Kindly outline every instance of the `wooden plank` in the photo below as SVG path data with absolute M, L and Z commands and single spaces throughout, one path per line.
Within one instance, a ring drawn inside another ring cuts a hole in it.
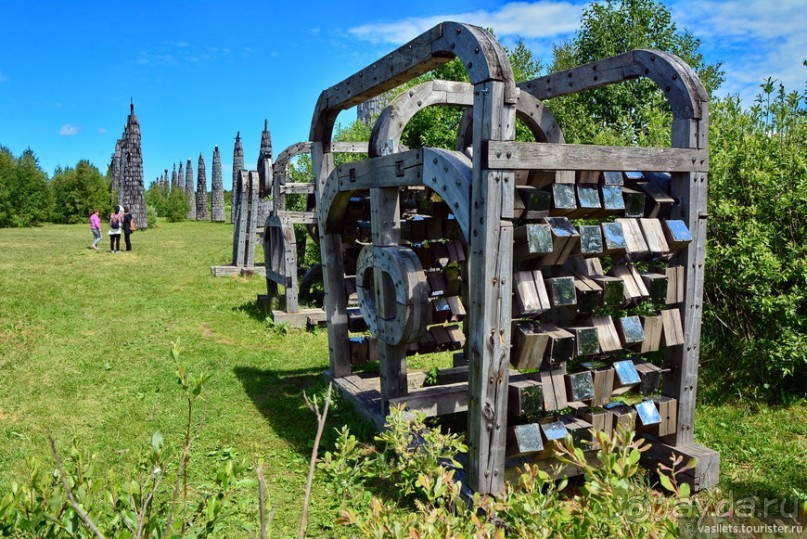
M 614 383 L 614 370 L 609 366 L 599 366 L 591 368 L 594 385 L 594 397 L 591 401 L 591 406 L 602 406 L 610 401 Z
M 674 55 L 656 50 L 634 50 L 623 54 L 519 83 L 518 85 L 523 91 L 543 100 L 640 77 L 647 77 L 654 81 L 658 87 L 664 90 L 664 94 L 670 103 L 674 116 L 687 119 L 706 117 L 708 96 L 703 86 L 691 68 Z
M 647 316 L 641 317 L 645 339 L 643 340 L 639 352 L 644 353 L 653 352 L 659 350 L 661 345 L 661 340 L 663 325 L 661 315 L 657 316 Z
M 544 403 L 544 409 L 548 411 L 556 410 L 565 408 L 567 404 L 565 381 L 566 366 L 565 362 L 556 365 L 549 369 L 543 370 L 539 373 L 542 388 Z
M 385 418 L 381 405 L 380 393 L 377 388 L 377 383 L 373 389 L 373 386 L 368 387 L 359 376 L 353 375 L 338 378 L 334 378 L 331 372 L 327 370 L 326 378 L 332 380 L 337 389 L 341 392 L 345 399 L 352 404 L 353 408 L 379 431 L 384 428 Z
M 280 185 L 280 193 L 288 195 L 310 194 L 314 193 L 314 183 L 289 183 L 287 184 Z
M 631 260 L 637 260 L 649 254 L 650 250 L 645 237 L 642 232 L 638 219 L 615 219 L 622 227 L 625 241 L 625 250 Z
M 640 461 L 643 466 L 652 471 L 657 471 L 659 463 L 669 467 L 673 458 L 681 456 L 685 464 L 695 458 L 695 468 L 681 474 L 676 478 L 679 483 L 688 483 L 694 492 L 713 487 L 718 484 L 720 471 L 720 454 L 701 445 L 690 442 L 682 443 L 672 446 L 652 436 L 645 436 L 645 441 L 649 442 L 650 446 L 649 450 L 643 453 Z
M 668 309 L 661 312 L 663 330 L 662 335 L 662 342 L 663 346 L 668 347 L 683 345 L 685 341 L 680 312 L 678 309 Z
M 591 424 L 591 428 L 598 431 L 601 431 L 609 435 L 611 434 L 613 426 L 613 413 L 598 406 L 579 408 L 577 411 L 577 416 Z M 595 449 L 599 446 L 593 446 L 592 449 Z
M 287 219 L 294 224 L 316 224 L 317 222 L 316 216 L 314 212 L 294 211 L 279 211 L 275 214 L 282 219 Z
M 657 219 L 647 219 L 643 218 L 638 220 L 641 231 L 647 243 L 648 250 L 653 256 L 658 256 L 670 253 L 670 248 L 665 237 L 664 231 L 662 229 L 661 221 Z
M 450 308 L 452 315 L 451 321 L 463 321 L 466 315 L 466 310 L 462 302 L 460 297 L 456 296 L 451 296 L 446 298 Z
M 493 81 L 475 86 L 474 111 L 474 164 L 470 228 L 469 294 L 470 300 L 468 327 L 471 374 L 470 383 L 473 399 L 469 412 L 469 459 L 473 473 L 470 485 L 482 493 L 501 491 L 504 485 L 506 431 L 507 395 L 511 315 L 513 230 L 511 221 L 514 181 L 512 173 L 496 170 L 487 170 L 481 165 L 482 141 L 490 139 L 511 140 L 515 134 L 515 107 L 507 103 L 505 85 Z
M 610 274 L 622 280 L 624 287 L 624 297 L 626 301 L 636 301 L 649 296 L 648 292 L 641 277 L 633 264 L 629 265 L 616 265 L 611 268 Z
M 605 353 L 617 351 L 622 349 L 621 342 L 612 318 L 609 316 L 596 316 L 591 318 L 591 325 L 596 328 L 599 342 L 600 349 Z
M 389 406 L 404 406 L 405 412 L 405 417 L 413 417 L 415 412 L 424 413 L 427 417 L 431 417 L 467 411 L 469 394 L 467 382 L 413 389 L 406 394 L 389 400 Z
M 449 325 L 445 327 L 447 333 L 450 340 L 449 350 L 462 350 L 466 342 L 466 337 L 465 335 L 458 325 L 454 324 L 455 325 Z
M 600 171 L 578 171 L 576 175 L 576 179 L 577 183 L 582 184 L 592 184 L 597 185 L 602 177 L 604 172 Z
M 635 428 L 637 414 L 635 409 L 621 402 L 616 402 L 605 405 L 605 409 L 611 412 L 613 416 L 613 428 L 617 428 L 621 426 L 624 428 L 633 429 Z
M 666 304 L 677 304 L 682 303 L 685 299 L 685 272 L 683 266 L 671 266 L 664 269 L 668 282 L 666 297 Z
M 519 316 L 538 314 L 544 310 L 538 296 L 538 291 L 531 271 L 524 271 L 513 273 L 513 285 L 515 298 L 514 307 L 515 313 Z M 543 280 L 541 284 L 543 287 Z
M 655 402 L 662 420 L 658 430 L 658 435 L 662 437 L 674 435 L 677 429 L 677 401 L 676 399 L 664 396 L 661 396 L 654 399 Z
M 617 171 L 649 170 L 654 171 L 685 172 L 699 172 L 708 170 L 708 154 L 705 150 L 684 148 L 659 148 L 558 144 L 549 144 L 490 140 L 487 145 L 484 164 L 488 167 L 509 170 L 523 169 L 576 170 L 596 171 L 605 169 Z

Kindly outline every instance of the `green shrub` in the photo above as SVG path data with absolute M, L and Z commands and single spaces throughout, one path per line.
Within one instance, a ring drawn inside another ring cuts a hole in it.
M 738 97 L 730 97 L 713 102 L 710 119 L 711 127 L 708 244 L 706 267 L 704 325 L 706 379 L 719 380 L 720 385 L 734 392 L 752 391 L 771 396 L 803 393 L 807 367 L 807 183 L 807 157 L 804 152 L 807 130 L 804 96 L 796 92 L 786 93 L 782 85 L 776 89 L 769 79 L 751 109 L 743 110 Z
M 334 452 L 327 452 L 319 466 L 343 503 L 339 522 L 350 529 L 349 534 L 364 537 L 557 537 L 674 537 L 677 533 L 676 515 L 679 509 L 676 499 L 666 497 L 651 488 L 639 465 L 640 454 L 648 447 L 632 431 L 620 430 L 610 436 L 598 431 L 595 440 L 600 446 L 595 463 L 587 460 L 586 454 L 567 437 L 556 449 L 557 458 L 563 464 L 576 466 L 583 471 L 583 483 L 575 493 L 565 494 L 566 480 L 554 481 L 547 472 L 529 464 L 520 472 L 517 481 L 507 484 L 504 492 L 496 496 L 462 496 L 462 484 L 455 480 L 456 455 L 467 450 L 461 437 L 426 428 L 423 416 L 406 419 L 401 409 L 392 409 L 386 431 L 375 438 L 380 445 L 377 451 L 361 445 L 346 428 L 340 429 Z M 681 498 L 688 498 L 688 490 L 674 482 L 675 473 L 682 471 L 670 465 L 663 480 Z
M 158 216 L 156 208 L 152 205 L 146 204 L 146 217 L 148 224 L 148 228 L 155 228 L 160 225 L 158 225 Z

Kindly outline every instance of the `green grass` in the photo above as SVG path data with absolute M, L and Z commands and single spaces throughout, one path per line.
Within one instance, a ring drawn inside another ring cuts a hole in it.
M 177 447 L 182 441 L 185 407 L 169 353 L 172 343 L 180 338 L 183 358 L 193 370 L 215 373 L 203 392 L 198 418 L 202 426 L 193 451 L 191 470 L 196 480 L 209 479 L 220 448 L 234 448 L 241 456 L 265 461 L 272 502 L 277 506 L 275 531 L 281 534 L 295 532 L 316 424 L 303 399 L 303 389 L 321 390 L 327 361 L 326 333 L 293 332 L 284 336 L 270 329 L 265 312 L 256 306 L 257 293 L 266 291 L 263 278 L 212 278 L 210 266 L 228 264 L 232 245 L 231 225 L 191 222 L 168 224 L 133 234 L 134 251 L 115 254 L 88 249 L 92 235 L 84 226 L 47 225 L 38 229 L 0 229 L 0 471 L 0 487 L 13 476 L 23 477 L 25 456 L 49 460 L 46 435 L 50 430 L 62 447 L 75 437 L 82 446 L 98 454 L 101 463 L 127 473 L 156 430 Z M 312 523 L 315 529 L 318 517 L 331 518 L 315 509 L 323 504 L 315 496 Z
M 197 222 L 169 223 L 133 235 L 134 252 L 116 254 L 88 249 L 92 235 L 84 225 L 51 225 L 28 229 L 0 229 L 0 490 L 13 478 L 24 478 L 26 456 L 50 462 L 46 433 L 51 432 L 63 448 L 73 439 L 96 454 L 104 467 L 130 474 L 153 432 L 160 431 L 174 448 L 181 443 L 185 418 L 183 396 L 178 387 L 169 351 L 173 342 L 180 338 L 183 358 L 192 370 L 215 373 L 203 392 L 198 416 L 199 432 L 191 462 L 192 479 L 197 485 L 209 479 L 219 458 L 231 452 L 265 464 L 271 504 L 275 506 L 274 536 L 295 535 L 315 428 L 315 416 L 304 406 L 303 391 L 323 392 L 322 372 L 328 365 L 326 332 L 276 331 L 256 303 L 257 294 L 266 291 L 263 278 L 212 278 L 209 267 L 229 263 L 232 241 L 232 225 Z M 807 405 L 802 401 L 778 409 L 760 404 L 732 403 L 699 407 L 696 438 L 722 453 L 722 487 L 738 497 L 752 495 L 785 497 L 807 492 Z M 311 536 L 329 533 L 339 501 L 320 483 L 313 492 L 309 530 Z M 256 518 L 257 496 L 248 491 L 237 500 L 242 522 Z M 331 428 L 348 421 L 354 429 L 362 428 L 344 404 L 340 405 L 330 421 Z M 250 535 L 247 526 L 228 536 Z M 324 444 L 334 439 L 330 426 Z

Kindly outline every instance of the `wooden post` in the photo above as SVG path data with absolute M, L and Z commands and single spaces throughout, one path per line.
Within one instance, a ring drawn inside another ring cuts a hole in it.
M 397 246 L 400 242 L 400 210 L 399 191 L 397 187 L 391 188 L 374 188 L 370 190 L 371 206 L 371 221 L 373 245 L 377 247 Z M 407 395 L 406 342 L 395 345 L 379 340 L 379 353 L 382 401 L 385 406 L 390 399 Z M 375 289 L 375 298 L 379 317 L 387 319 L 394 317 L 396 310 L 395 297 L 388 288 L 384 275 L 377 267 L 373 274 Z
M 470 344 L 469 388 L 471 395 L 469 410 L 469 485 L 476 491 L 484 494 L 498 492 L 503 488 L 507 426 L 507 394 L 511 320 L 513 227 L 512 221 L 515 180 L 513 172 L 488 169 L 483 165 L 483 140 L 513 140 L 515 133 L 515 104 L 507 99 L 505 82 L 489 81 L 474 85 L 473 163 L 469 276 L 470 309 L 468 315 L 468 332 Z

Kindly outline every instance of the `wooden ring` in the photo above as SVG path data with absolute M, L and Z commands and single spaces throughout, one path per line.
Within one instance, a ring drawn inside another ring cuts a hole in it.
M 357 261 L 356 286 L 360 310 L 371 332 L 380 340 L 391 345 L 407 344 L 419 340 L 426 328 L 426 319 L 429 305 L 425 275 L 417 255 L 409 248 L 398 246 L 379 246 L 367 245 L 361 251 Z M 383 302 L 383 306 L 379 310 L 379 302 Z M 380 277 L 376 276 L 376 272 L 380 272 Z

